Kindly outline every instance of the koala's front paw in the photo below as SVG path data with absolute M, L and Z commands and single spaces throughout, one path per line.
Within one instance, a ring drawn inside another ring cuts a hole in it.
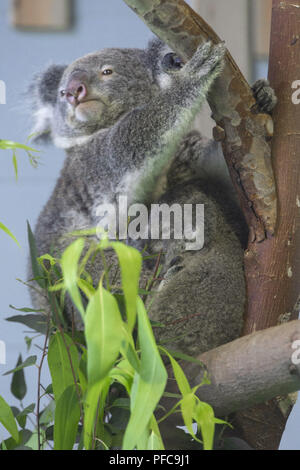
M 185 69 L 189 72 L 187 73 L 195 75 L 200 78 L 207 75 L 212 75 L 215 77 L 221 72 L 223 68 L 224 62 L 223 60 L 226 52 L 226 48 L 223 42 L 217 45 L 213 45 L 210 41 L 199 46 L 197 50 L 191 60 L 186 64 Z
M 272 112 L 278 101 L 274 91 L 270 86 L 269 80 L 261 79 L 256 81 L 252 88 L 253 94 L 255 98 L 257 103 L 256 110 L 257 112 L 268 113 L 270 114 Z

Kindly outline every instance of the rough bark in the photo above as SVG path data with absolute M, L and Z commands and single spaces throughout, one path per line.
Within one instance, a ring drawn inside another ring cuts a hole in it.
M 201 400 L 211 404 L 217 416 L 224 416 L 238 410 L 247 408 L 252 405 L 261 403 L 274 397 L 288 394 L 300 390 L 300 364 L 294 364 L 296 358 L 300 360 L 300 346 L 293 342 L 300 341 L 300 319 L 282 325 L 266 329 L 243 337 L 202 354 L 197 358 L 205 365 L 208 372 L 211 384 L 202 386 L 198 390 L 198 395 Z M 201 383 L 205 369 L 195 363 L 185 363 L 184 370 L 190 380 L 191 387 Z M 176 384 L 170 380 L 168 391 L 175 392 Z
M 235 187 L 239 196 L 240 202 L 250 229 L 250 239 L 262 241 L 265 237 L 266 230 L 270 235 L 274 233 L 276 218 L 276 194 L 271 163 L 271 152 L 268 140 L 273 135 L 273 123 L 270 116 L 256 113 L 255 102 L 250 88 L 229 52 L 227 52 L 225 70 L 217 81 L 209 100 L 217 126 L 215 132 L 215 138 L 221 141 L 225 158 Z M 185 60 L 190 59 L 200 43 L 209 39 L 218 44 L 221 40 L 205 21 L 201 18 L 182 0 L 124 0 L 140 17 L 154 33 L 162 39 Z
M 245 334 L 272 326 L 284 321 L 297 318 L 297 313 L 294 307 L 300 292 L 300 105 L 292 104 L 292 84 L 295 80 L 300 79 L 300 0 L 292 1 L 273 0 L 273 11 L 269 71 L 269 78 L 278 98 L 278 103 L 273 114 L 275 131 L 272 143 L 272 159 L 278 194 L 278 214 L 276 236 L 261 244 L 257 243 L 250 244 L 245 257 L 248 282 L 248 310 L 245 325 Z
M 300 0 L 292 1 L 273 0 L 273 6 L 269 74 L 270 82 L 278 97 L 278 104 L 273 115 L 275 130 L 272 145 L 272 158 L 278 194 L 278 215 L 276 236 L 261 243 L 250 243 L 245 256 L 245 266 L 247 277 L 248 309 L 245 321 L 244 335 L 282 322 L 298 318 L 299 308 L 297 301 L 300 290 L 300 207 L 299 199 L 300 171 L 300 106 L 292 103 L 292 83 L 299 78 L 300 70 L 300 43 L 299 39 L 300 23 Z M 292 407 L 280 408 L 276 399 L 236 415 L 237 425 L 243 428 L 245 440 L 256 448 L 277 449 Z

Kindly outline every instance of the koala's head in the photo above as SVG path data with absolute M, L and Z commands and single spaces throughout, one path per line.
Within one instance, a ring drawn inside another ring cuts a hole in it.
M 160 40 L 150 41 L 149 47 L 145 50 L 135 49 L 106 49 L 84 56 L 68 66 L 51 66 L 34 81 L 30 93 L 34 95 L 35 118 L 36 123 L 33 131 L 36 140 L 45 141 L 53 140 L 58 147 L 69 148 L 82 142 L 88 137 L 101 129 L 107 128 L 115 124 L 124 114 L 138 106 L 143 106 L 157 94 L 160 88 L 167 86 L 171 71 L 181 67 L 181 62 Z

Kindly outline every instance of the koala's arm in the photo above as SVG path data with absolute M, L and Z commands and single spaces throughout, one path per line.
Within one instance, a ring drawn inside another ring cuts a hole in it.
M 149 198 L 159 176 L 168 169 L 176 152 L 177 147 L 182 138 L 187 132 L 202 104 L 213 82 L 222 70 L 223 65 L 224 45 L 212 46 L 209 42 L 199 47 L 192 59 L 181 69 L 170 76 L 170 85 L 160 90 L 159 94 L 143 107 L 135 109 L 122 118 L 109 132 L 108 137 L 110 150 L 117 159 L 124 171 L 126 182 L 119 187 L 120 192 L 131 192 L 131 200 L 145 201 Z M 128 173 L 132 174 L 133 179 L 128 178 Z

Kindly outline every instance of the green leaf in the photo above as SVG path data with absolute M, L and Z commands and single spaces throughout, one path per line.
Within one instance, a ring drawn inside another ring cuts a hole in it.
M 6 226 L 0 222 L 0 230 L 4 231 L 9 237 L 13 239 L 16 244 L 20 247 L 20 245 L 16 238 Z
M 27 223 L 28 239 L 29 244 L 31 261 L 32 269 L 33 274 L 36 281 L 41 288 L 46 288 L 46 281 L 44 277 L 44 273 L 42 268 L 38 262 L 37 257 L 38 259 L 37 249 L 35 239 L 29 223 L 28 221 Z
M 89 303 L 86 311 L 85 324 L 85 331 L 88 353 L 88 382 L 90 386 L 102 380 L 108 374 L 119 354 L 123 337 L 122 320 L 117 303 L 113 295 L 103 288 L 102 282 Z
M 25 336 L 24 340 L 25 340 L 27 348 L 27 352 L 29 352 L 30 349 L 32 344 L 33 338 L 31 338 L 27 336 Z
M 131 416 L 124 436 L 123 449 L 128 450 L 132 450 L 136 446 L 138 437 L 142 436 L 150 421 L 154 411 L 164 391 L 167 380 L 167 373 L 159 353 L 145 308 L 141 299 L 138 299 L 137 307 L 138 315 L 138 331 L 139 343 L 141 351 L 141 360 L 140 375 L 136 371 L 131 393 Z
M 138 296 L 139 286 L 139 281 L 142 264 L 142 256 L 135 248 L 128 246 L 120 242 L 114 242 L 109 245 L 115 250 L 118 257 L 121 270 L 122 288 L 124 292 L 129 329 L 132 330 L 135 324 L 136 318 L 136 304 Z
M 185 395 L 184 396 L 180 402 L 182 416 L 184 421 L 184 423 L 192 437 L 197 441 L 199 442 L 193 430 L 193 419 L 195 415 L 195 408 L 196 398 L 195 396 L 192 392 Z
M 5 447 L 8 450 L 23 450 L 25 446 L 31 437 L 32 433 L 32 432 L 26 429 L 22 429 L 19 433 L 19 440 L 17 443 L 13 438 L 9 438 L 4 441 Z M 31 450 L 30 448 L 26 446 L 26 450 Z
M 4 375 L 4 376 L 20 371 L 25 368 L 28 367 L 32 366 L 36 364 L 37 356 L 31 356 L 28 358 L 22 363 L 12 370 L 9 371 L 2 375 Z
M 49 262 L 51 267 L 55 266 L 57 264 L 57 260 L 55 258 L 48 254 L 44 254 L 46 255 L 41 256 L 38 258 L 38 262 L 42 265 L 44 261 L 48 261 Z
M 16 415 L 16 419 L 21 428 L 25 429 L 28 414 L 34 413 L 33 412 L 35 408 L 35 404 L 31 404 L 19 413 Z
M 212 408 L 209 404 L 197 400 L 197 403 L 195 409 L 195 419 L 197 423 L 200 427 L 203 440 L 203 444 L 204 450 L 212 450 L 213 446 L 215 427 L 215 419 L 214 412 Z
M 39 151 L 31 147 L 8 140 L 0 140 L 0 149 L 10 150 L 21 149 L 26 151 L 27 152 L 34 152 L 39 153 Z
M 163 347 L 159 347 L 160 350 L 166 355 L 167 355 L 170 360 L 173 369 L 174 375 L 178 385 L 178 387 L 183 397 L 191 392 L 191 388 L 185 375 L 181 367 L 168 351 L 164 348 Z
M 10 305 L 8 306 L 14 310 L 21 312 L 28 313 L 40 313 L 44 310 L 37 310 L 30 308 L 25 308 L 27 307 L 22 308 L 18 308 L 12 305 Z M 46 316 L 44 316 L 44 320 L 46 320 Z
M 62 256 L 61 263 L 62 270 L 65 283 L 65 287 L 68 291 L 70 295 L 72 300 L 80 313 L 84 321 L 85 311 L 82 302 L 81 296 L 77 285 L 78 277 L 78 266 L 81 255 L 84 248 L 84 239 L 81 238 L 77 240 L 68 247 L 64 252 Z
M 65 333 L 63 338 L 60 332 L 56 332 L 50 339 L 48 351 L 48 363 L 52 379 L 53 391 L 56 401 L 57 401 L 66 388 L 74 384 L 74 379 L 72 369 L 77 379 L 78 375 L 79 363 L 79 357 L 77 349 L 71 338 Z M 70 362 L 69 355 L 72 363 L 72 368 Z
M 75 385 L 71 385 L 62 393 L 56 404 L 54 431 L 54 450 L 72 450 L 76 439 L 78 425 L 80 418 L 80 408 Z
M 15 174 L 16 182 L 18 179 L 18 165 L 17 160 L 16 153 L 14 150 L 13 155 L 13 163 Z
M 147 445 L 147 450 L 163 450 L 164 448 L 165 447 L 161 447 L 161 441 L 157 435 L 152 431 L 149 437 Z
M 53 422 L 54 422 L 54 416 L 55 408 L 56 404 L 54 400 L 51 400 L 49 404 L 46 406 L 41 415 L 39 420 L 40 424 L 43 424 L 48 425 Z
M 88 374 L 88 389 L 86 401 L 85 428 L 84 432 L 85 436 L 84 441 L 86 449 L 90 448 L 94 432 L 94 422 L 100 394 L 102 397 L 102 401 L 100 405 L 100 412 L 102 412 L 104 405 L 103 401 L 107 391 L 105 384 L 110 383 L 110 379 L 106 380 L 108 375 L 116 360 L 120 352 L 123 336 L 122 319 L 119 310 L 117 302 L 113 295 L 103 288 L 102 281 L 95 294 L 91 299 L 86 310 L 85 323 L 85 332 L 88 354 L 87 368 Z
M 83 394 L 85 394 L 86 391 L 88 387 L 87 370 L 87 351 L 88 350 L 84 349 L 80 359 L 78 374 L 79 372 L 79 380 L 81 388 Z
M 14 417 L 13 413 L 10 407 L 2 397 L 1 395 L 0 397 L 0 422 L 6 429 L 11 435 L 14 440 L 18 443 L 19 441 L 19 434 L 16 421 Z
M 152 416 L 150 424 L 151 428 L 151 432 L 148 441 L 147 446 L 147 450 L 163 450 L 165 449 L 159 429 L 157 422 L 154 416 Z
M 116 407 L 121 408 L 130 409 L 130 402 L 129 398 L 119 398 L 115 400 L 114 401 L 111 406 L 111 408 Z
M 32 450 L 37 450 L 39 449 L 38 440 L 38 434 L 39 433 L 35 432 L 33 434 L 32 432 L 30 439 L 27 441 L 26 446 L 27 447 L 28 447 Z M 40 441 L 42 442 L 41 449 L 43 451 L 46 443 L 45 440 L 45 432 L 41 427 L 40 432 Z
M 89 300 L 91 299 L 91 298 L 95 293 L 96 292 L 93 286 L 87 281 L 83 279 L 79 279 L 78 282 L 78 286 Z
M 134 369 L 127 360 L 122 360 L 117 366 L 112 369 L 111 370 L 109 374 L 110 377 L 115 380 L 122 385 L 123 385 L 129 396 L 130 394 L 133 381 L 134 373 Z
M 19 315 L 7 318 L 6 317 L 6 321 L 18 323 L 22 324 L 26 326 L 31 329 L 43 334 L 46 334 L 47 328 L 47 317 L 44 315 L 32 314 L 28 314 L 30 315 Z
M 104 432 L 103 422 L 105 403 L 106 398 L 109 390 L 110 382 L 110 378 L 108 377 L 101 381 L 95 383 L 91 386 L 89 386 L 85 402 L 84 430 L 84 445 L 86 450 L 91 449 L 95 436 L 96 427 L 95 423 L 96 415 L 97 417 L 98 426 L 102 426 Z M 100 433 L 98 428 L 98 436 L 102 434 Z
M 26 385 L 24 372 L 23 368 L 21 369 L 16 371 L 13 375 L 11 385 L 11 391 L 14 396 L 19 400 L 22 401 L 25 396 L 27 392 L 27 387 Z M 17 368 L 19 367 L 18 366 L 22 365 L 22 357 L 20 354 L 17 362 L 16 367 Z

